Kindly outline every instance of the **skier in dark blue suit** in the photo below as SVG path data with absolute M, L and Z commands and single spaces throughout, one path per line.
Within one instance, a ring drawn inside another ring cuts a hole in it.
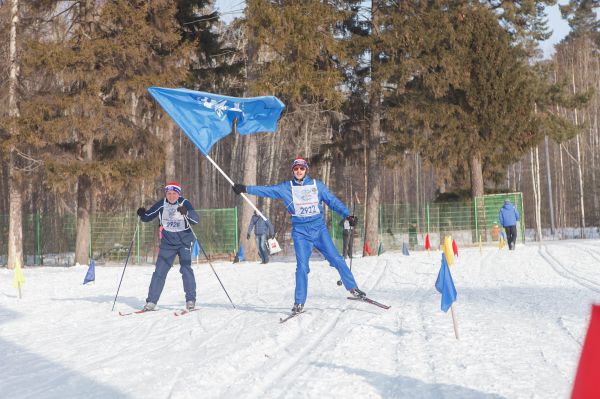
M 190 202 L 181 196 L 181 186 L 174 181 L 164 186 L 165 198 L 158 201 L 148 210 L 142 207 L 136 211 L 142 222 L 149 222 L 158 216 L 162 227 L 162 237 L 160 241 L 159 252 L 154 273 L 153 273 L 144 310 L 154 310 L 164 287 L 166 277 L 174 261 L 176 255 L 179 255 L 180 266 L 185 294 L 186 306 L 188 310 L 194 309 L 196 298 L 196 284 L 194 275 L 191 265 L 191 253 L 195 238 L 190 225 L 199 223 L 199 217 Z
M 333 195 L 321 181 L 313 179 L 308 176 L 308 162 L 301 158 L 297 158 L 292 162 L 293 179 L 273 186 L 247 186 L 240 184 L 235 184 L 232 189 L 238 194 L 245 192 L 254 195 L 282 200 L 291 216 L 292 228 L 292 233 L 297 263 L 293 313 L 302 312 L 307 296 L 307 291 L 309 267 L 309 259 L 314 247 L 322 253 L 332 267 L 336 268 L 346 289 L 350 291 L 355 297 L 363 298 L 367 295 L 358 289 L 353 275 L 344 260 L 335 247 L 325 224 L 323 203 L 327 204 L 331 209 L 345 218 L 354 226 L 357 220 L 339 199 Z

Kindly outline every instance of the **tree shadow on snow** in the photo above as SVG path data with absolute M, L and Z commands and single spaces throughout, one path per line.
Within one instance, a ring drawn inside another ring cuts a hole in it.
M 15 399 L 20 398 L 128 398 L 125 393 L 115 388 L 100 383 L 80 373 L 25 349 L 17 344 L 0 338 L 0 353 L 2 353 L 2 361 L 0 365 L 0 390 L 2 397 Z M 17 319 L 19 314 L 4 308 L 0 308 L 0 322 Z
M 355 375 L 365 380 L 377 390 L 382 398 L 441 398 L 450 399 L 454 398 L 459 399 L 505 399 L 502 395 L 484 392 L 469 388 L 451 384 L 435 383 L 427 383 L 414 378 L 402 376 L 393 376 L 382 373 L 328 363 L 320 362 L 313 362 L 312 364 L 318 367 L 341 370 L 345 373 Z

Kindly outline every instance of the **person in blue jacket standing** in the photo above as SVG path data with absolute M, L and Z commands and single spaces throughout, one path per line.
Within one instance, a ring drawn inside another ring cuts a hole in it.
M 174 261 L 175 256 L 179 255 L 180 267 L 185 295 L 186 309 L 193 310 L 195 306 L 196 296 L 196 286 L 195 277 L 191 265 L 192 258 L 191 253 L 195 238 L 190 226 L 199 222 L 199 217 L 191 203 L 181 195 L 181 185 L 171 181 L 164 186 L 165 198 L 158 201 L 148 211 L 142 206 L 136 211 L 142 222 L 148 222 L 158 217 L 162 228 L 162 237 L 160 241 L 159 251 L 154 272 L 152 276 L 144 310 L 154 310 L 164 287 L 167 275 Z
M 500 223 L 505 229 L 507 240 L 509 246 L 509 250 L 514 250 L 516 241 L 517 233 L 517 228 L 516 224 L 520 219 L 520 215 L 517 209 L 512 204 L 509 199 L 505 199 L 504 204 L 500 210 L 498 218 Z
M 256 244 L 258 249 L 261 260 L 261 264 L 267 264 L 269 261 L 269 252 L 267 244 L 267 238 L 274 238 L 274 228 L 272 224 L 269 220 L 265 220 L 259 216 L 255 210 L 248 227 L 247 238 L 249 241 L 251 234 L 252 230 L 254 230 L 256 240 Z
M 280 199 L 284 204 L 291 216 L 292 234 L 297 264 L 295 273 L 296 281 L 292 313 L 302 312 L 307 296 L 309 265 L 309 260 L 313 247 L 320 251 L 332 267 L 336 268 L 346 289 L 354 296 L 358 298 L 363 298 L 367 295 L 358 288 L 353 275 L 343 258 L 336 249 L 327 229 L 324 217 L 324 210 L 323 203 L 327 204 L 331 209 L 345 218 L 354 226 L 357 220 L 339 199 L 333 195 L 321 181 L 313 179 L 308 176 L 308 162 L 300 157 L 294 160 L 291 166 L 294 179 L 276 185 L 268 186 L 246 186 L 242 184 L 234 184 L 233 189 L 236 194 L 246 193 L 258 196 Z

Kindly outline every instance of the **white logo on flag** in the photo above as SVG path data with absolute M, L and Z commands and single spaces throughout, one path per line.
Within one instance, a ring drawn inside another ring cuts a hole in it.
M 202 97 L 197 99 L 200 103 L 200 104 L 209 109 L 214 110 L 219 119 L 224 119 L 227 111 L 242 112 L 240 108 L 240 103 L 236 103 L 231 107 L 227 105 L 227 100 L 218 101 L 216 100 L 210 99 L 207 97 Z

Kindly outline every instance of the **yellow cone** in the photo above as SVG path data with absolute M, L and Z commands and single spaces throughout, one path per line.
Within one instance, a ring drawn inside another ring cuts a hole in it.
M 452 244 L 452 240 L 451 236 L 447 236 L 444 238 L 444 242 L 443 251 L 446 257 L 446 260 L 449 266 L 453 265 L 454 252 L 453 251 Z

